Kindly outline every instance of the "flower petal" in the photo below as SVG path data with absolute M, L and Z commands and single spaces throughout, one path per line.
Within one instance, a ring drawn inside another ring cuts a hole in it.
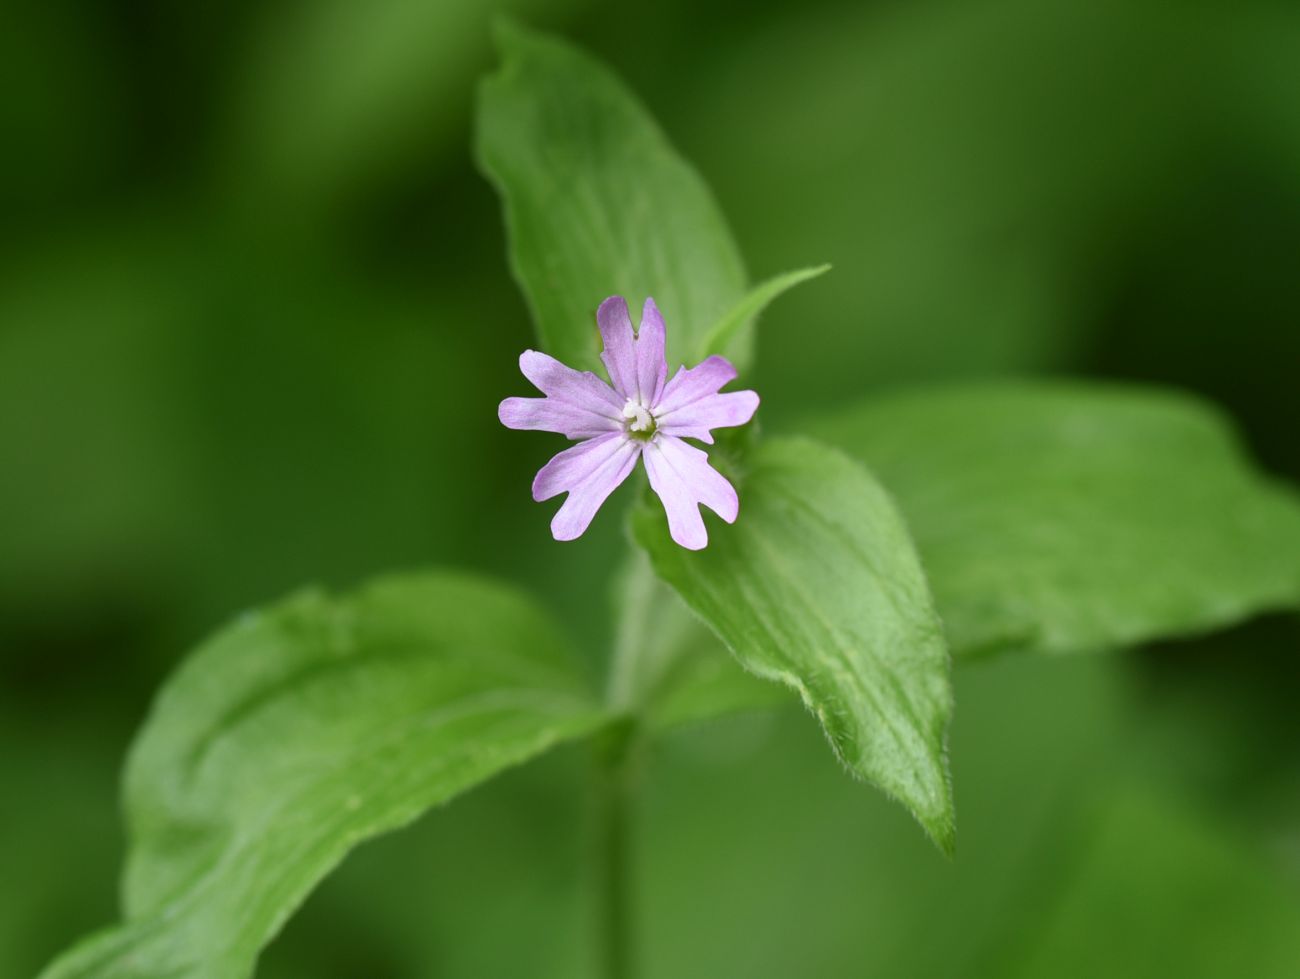
M 737 370 L 727 359 L 715 354 L 692 369 L 682 367 L 666 385 L 660 399 L 652 406 L 657 418 L 718 392 L 724 385 L 737 378 Z
M 655 441 L 663 455 L 690 487 L 701 504 L 708 507 L 728 523 L 734 523 L 738 516 L 739 502 L 736 491 L 730 482 L 710 464 L 708 455 L 703 451 L 677 438 L 662 436 Z
M 589 438 L 621 430 L 621 425 L 617 420 L 550 398 L 531 398 L 514 397 L 503 400 L 499 407 L 499 419 L 506 427 L 519 430 L 538 430 L 558 433 L 572 439 Z
M 667 366 L 665 358 L 665 326 L 661 315 L 652 298 L 646 299 L 639 331 L 634 331 L 625 299 L 619 295 L 605 300 L 597 310 L 597 319 L 604 346 L 601 357 L 616 391 L 621 395 L 620 408 L 628 398 L 650 408 L 662 395 L 667 376 Z
M 565 492 L 569 495 L 552 520 L 551 528 L 554 538 L 561 541 L 574 540 L 584 532 L 605 500 L 630 474 L 641 451 L 641 445 L 626 438 L 621 432 L 591 439 L 558 454 L 540 470 L 533 484 L 533 497 L 540 502 Z
M 744 425 L 752 418 L 759 405 L 759 397 L 754 391 L 741 391 L 709 395 L 673 411 L 658 416 L 659 429 L 669 436 L 701 438 L 705 441 L 712 442 L 712 437 L 705 437 L 711 429 Z
M 611 296 L 602 302 L 597 311 L 597 321 L 604 348 L 601 359 L 617 392 L 625 399 L 635 397 L 637 382 L 635 336 L 626 301 L 622 296 Z
M 569 491 L 587 479 L 617 452 L 620 443 L 626 440 L 622 433 L 608 433 L 581 442 L 555 455 L 537 474 L 532 485 L 532 494 L 535 501 L 542 502 Z
M 527 350 L 520 356 L 520 368 L 525 377 L 547 396 L 576 408 L 580 408 L 618 421 L 625 401 L 606 383 L 590 371 L 580 372 L 541 352 Z
M 739 502 L 733 486 L 708 464 L 707 454 L 675 437 L 661 435 L 645 447 L 643 454 L 651 486 L 663 503 L 668 520 L 671 536 L 676 543 L 691 550 L 699 550 L 707 545 L 708 535 L 699 508 L 700 503 L 707 506 L 729 523 L 737 519 Z
M 667 366 L 665 354 L 666 328 L 660 311 L 652 298 L 646 298 L 635 344 L 638 400 L 647 407 L 656 404 L 662 396 L 667 376 Z

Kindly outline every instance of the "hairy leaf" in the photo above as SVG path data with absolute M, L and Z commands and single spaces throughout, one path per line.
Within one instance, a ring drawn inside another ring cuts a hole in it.
M 777 440 L 757 448 L 737 482 L 742 503 L 739 521 L 731 528 L 714 521 L 707 549 L 691 553 L 670 541 L 661 507 L 648 503 L 633 513 L 635 539 L 649 552 L 655 570 L 714 629 L 747 670 L 794 688 L 819 720 L 838 756 L 853 773 L 873 782 L 907 805 L 942 849 L 952 850 L 954 827 L 944 745 L 952 704 L 947 650 L 915 550 L 896 509 L 869 473 L 838 451 L 806 440 Z
M 920 391 L 883 398 L 814 425 L 812 430 L 869 464 L 896 497 L 917 540 L 953 649 L 967 654 L 1013 648 L 1059 653 L 1113 647 L 1223 626 L 1258 611 L 1300 605 L 1300 502 L 1292 491 L 1258 474 L 1242 453 L 1229 427 L 1215 411 L 1187 396 L 1126 387 L 1061 383 L 1021 383 Z
M 258 953 L 317 882 L 358 842 L 408 823 L 441 802 L 565 739 L 589 733 L 603 721 L 552 622 L 531 603 L 500 586 L 446 573 L 383 579 L 353 595 L 332 598 L 313 590 L 244 617 L 203 645 L 165 687 L 131 754 L 125 783 L 132 845 L 125 877 L 125 924 L 85 941 L 47 969 L 44 979 L 160 979 L 165 976 L 240 979 L 251 974 Z
M 740 255 L 717 204 L 700 176 L 676 153 L 647 111 L 611 72 L 589 56 L 562 43 L 511 25 L 498 31 L 503 68 L 482 84 L 478 107 L 477 154 L 481 167 L 503 198 L 513 269 L 530 306 L 544 350 L 568 364 L 597 370 L 599 343 L 594 316 L 598 303 L 611 294 L 625 295 L 638 315 L 642 298 L 653 295 L 667 322 L 669 367 L 674 368 L 695 353 L 707 331 L 745 296 L 746 279 Z M 749 330 L 736 329 L 724 352 L 742 369 L 750 354 Z

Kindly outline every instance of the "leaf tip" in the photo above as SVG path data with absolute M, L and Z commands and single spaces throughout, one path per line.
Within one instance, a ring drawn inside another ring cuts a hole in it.
M 499 54 L 504 56 L 510 47 L 526 39 L 529 30 L 512 14 L 505 11 L 497 11 L 492 15 L 489 29 L 494 44 Z
M 927 835 L 949 861 L 955 859 L 956 843 L 956 831 L 955 820 L 950 803 L 947 811 L 937 818 L 933 817 L 919 820 Z

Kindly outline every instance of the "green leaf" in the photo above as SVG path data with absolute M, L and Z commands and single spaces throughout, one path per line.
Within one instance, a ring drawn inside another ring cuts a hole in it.
M 632 515 L 635 538 L 649 552 L 655 571 L 713 628 L 748 671 L 794 688 L 819 720 L 836 754 L 853 773 L 874 783 L 907 805 L 941 848 L 951 852 L 955 826 L 943 743 L 952 707 L 947 650 L 915 550 L 900 517 L 884 491 L 863 468 L 839 452 L 807 440 L 777 440 L 759 447 L 738 482 L 742 513 L 734 527 L 712 522 L 709 547 L 695 554 L 677 546 L 669 538 L 661 506 L 649 500 Z
M 619 623 L 607 691 L 610 708 L 635 714 L 652 730 L 662 730 L 730 713 L 777 705 L 786 699 L 780 690 L 744 671 L 694 612 L 690 610 L 675 592 L 656 577 L 646 554 L 634 548 L 616 579 L 612 605 Z
M 637 314 L 642 298 L 652 295 L 666 318 L 670 369 L 697 351 L 707 330 L 743 298 L 747 284 L 741 257 L 717 204 L 700 176 L 675 152 L 648 112 L 611 72 L 589 56 L 558 41 L 507 24 L 497 33 L 504 66 L 481 85 L 476 139 L 478 164 L 502 196 L 509 235 L 512 267 L 528 301 L 544 350 L 572 366 L 597 370 L 599 345 L 594 316 L 598 304 L 613 293 L 626 296 Z M 725 352 L 742 371 L 751 352 L 750 330 L 737 329 Z
M 352 595 L 334 598 L 312 590 L 264 611 L 250 613 L 203 645 L 166 685 L 132 752 L 126 776 L 126 800 L 132 843 L 124 884 L 125 923 L 78 946 L 47 969 L 44 979 L 148 979 L 186 976 L 240 979 L 251 974 L 258 953 L 315 885 L 360 841 L 407 824 L 432 807 L 561 741 L 589 733 L 604 722 L 553 623 L 535 605 L 504 587 L 447 573 L 383 579 Z
M 953 649 L 968 654 L 1015 648 L 1053 653 L 1115 647 L 1222 626 L 1263 610 L 1300 604 L 1300 504 L 1294 492 L 1258 474 L 1244 456 L 1230 428 L 1212 408 L 1183 395 L 1116 386 L 1057 383 L 1016 383 L 913 392 L 882 398 L 811 427 L 870 466 L 896 497 L 916 537 Z
M 707 333 L 702 340 L 695 359 L 701 361 L 714 354 L 724 354 L 736 336 L 755 322 L 758 315 L 776 298 L 796 285 L 820 276 L 832 268 L 828 263 L 819 266 L 801 269 L 785 273 L 768 280 L 755 287 L 717 322 Z

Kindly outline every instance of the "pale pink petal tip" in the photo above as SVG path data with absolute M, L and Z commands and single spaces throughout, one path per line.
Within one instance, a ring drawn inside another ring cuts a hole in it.
M 666 344 L 666 329 L 663 319 L 653 298 L 646 298 L 636 340 L 637 399 L 647 407 L 655 405 L 662 396 L 667 379 Z
M 503 400 L 498 409 L 499 420 L 508 428 L 519 430 L 539 430 L 561 434 L 573 439 L 588 438 L 619 431 L 622 425 L 615 416 L 598 414 L 589 410 L 555 398 L 530 398 L 514 397 Z
M 705 452 L 671 436 L 661 436 L 647 446 L 643 454 L 651 486 L 662 501 L 673 540 L 687 549 L 700 550 L 708 544 L 708 536 L 699 507 L 705 505 L 728 523 L 734 523 L 738 516 L 739 502 L 735 489 L 728 480 L 710 466 Z
M 597 322 L 604 348 L 601 358 L 614 388 L 624 400 L 635 396 L 637 381 L 637 365 L 635 345 L 635 335 L 626 301 L 622 296 L 611 296 L 601 303 L 597 311 Z
M 552 521 L 551 528 L 555 540 L 566 541 L 575 539 L 583 534 L 606 499 L 630 474 L 641 451 L 641 445 L 623 437 L 622 433 L 611 433 L 587 440 L 556 455 L 537 474 L 532 489 L 534 499 L 540 502 L 564 493 L 569 494 Z

